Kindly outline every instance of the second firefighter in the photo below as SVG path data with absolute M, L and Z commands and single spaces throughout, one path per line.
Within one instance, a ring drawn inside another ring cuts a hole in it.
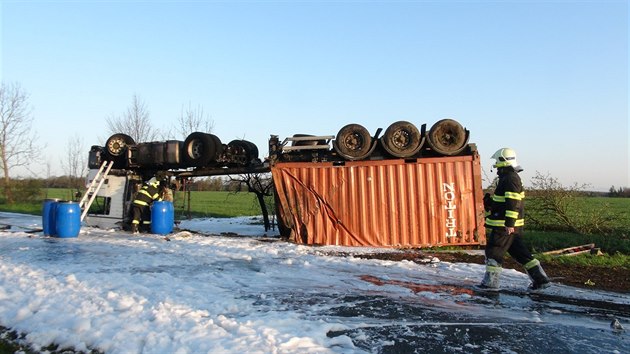
M 161 200 L 159 186 L 159 182 L 154 178 L 152 178 L 140 188 L 132 204 L 132 216 L 131 229 L 134 234 L 138 233 L 140 230 L 149 232 L 151 224 L 151 206 L 155 200 Z

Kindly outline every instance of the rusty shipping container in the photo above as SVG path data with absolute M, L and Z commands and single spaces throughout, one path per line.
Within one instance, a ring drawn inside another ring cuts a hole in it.
M 485 245 L 484 213 L 479 156 L 475 150 L 470 155 L 441 157 L 343 162 L 279 162 L 271 167 L 277 194 L 278 216 L 296 243 L 313 245 L 373 246 L 380 247 L 423 247 L 453 245 Z

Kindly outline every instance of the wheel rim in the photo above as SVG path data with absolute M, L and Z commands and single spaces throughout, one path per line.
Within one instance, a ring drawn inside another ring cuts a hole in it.
M 437 137 L 437 141 L 439 145 L 446 146 L 451 146 L 457 143 L 459 139 L 458 140 L 458 136 L 457 132 L 450 127 L 446 127 L 440 132 L 436 133 Z
M 372 138 L 367 130 L 363 126 L 356 124 L 349 124 L 338 130 L 337 139 L 333 141 L 333 148 L 339 155 L 351 161 L 364 159 L 370 155 L 373 149 L 371 149 L 372 145 Z
M 111 154 L 117 156 L 121 154 L 126 145 L 123 139 L 121 138 L 116 138 L 118 139 L 114 139 L 109 143 L 108 148 Z
M 407 158 L 416 154 L 420 149 L 423 143 L 418 129 L 411 123 L 404 121 L 400 121 L 394 123 L 389 126 L 381 140 L 381 144 L 385 151 L 394 157 L 403 158 Z
M 446 155 L 452 155 L 461 151 L 466 146 L 467 138 L 466 130 L 457 122 L 449 119 L 437 122 L 431 129 L 429 133 L 429 142 L 436 152 Z
M 394 133 L 391 140 L 391 141 L 394 146 L 399 149 L 402 150 L 409 146 L 411 142 L 410 133 L 404 130 L 399 130 L 395 132 Z
M 203 154 L 203 143 L 199 139 L 195 139 L 189 144 L 188 155 L 194 160 L 200 159 Z
M 113 134 L 106 142 L 106 151 L 110 156 L 114 157 L 118 157 L 123 155 L 126 150 L 130 146 L 135 144 L 135 142 L 130 136 L 123 134 Z
M 352 133 L 345 136 L 343 140 L 343 144 L 346 149 L 350 151 L 356 152 L 361 150 L 364 147 L 365 143 L 362 136 L 361 135 L 356 133 Z
M 461 143 L 462 138 L 459 131 L 455 127 L 448 125 L 444 126 L 437 130 L 433 136 L 433 140 L 439 145 L 443 148 L 451 148 L 451 149 L 459 147 L 458 145 Z

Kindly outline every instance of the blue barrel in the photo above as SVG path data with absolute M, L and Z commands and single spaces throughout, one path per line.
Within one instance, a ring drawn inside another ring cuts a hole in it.
M 163 235 L 171 233 L 173 231 L 174 223 L 174 207 L 172 202 L 168 201 L 157 201 L 153 203 L 151 211 L 151 232 L 157 234 L 161 234 Z
M 42 214 L 42 224 L 43 232 L 45 236 L 55 236 L 56 230 L 56 209 L 59 199 L 52 198 L 50 199 L 45 199 L 43 203 Z
M 80 222 L 81 210 L 79 206 L 79 203 L 70 201 L 61 201 L 57 203 L 56 214 L 56 236 L 62 238 L 68 238 L 77 237 L 80 231 L 81 221 Z

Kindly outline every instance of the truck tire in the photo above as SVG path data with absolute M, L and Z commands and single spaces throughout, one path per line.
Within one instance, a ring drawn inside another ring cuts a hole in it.
M 259 151 L 256 145 L 253 143 L 249 141 L 244 140 L 247 146 L 248 156 L 249 157 L 248 161 L 251 162 L 251 161 L 259 158 Z
M 427 135 L 427 142 L 432 149 L 439 154 L 450 156 L 458 154 L 466 147 L 469 136 L 468 131 L 463 128 L 459 122 L 451 119 L 443 119 L 434 124 L 429 131 Z
M 184 162 L 187 166 L 194 167 L 200 167 L 207 166 L 211 161 L 216 159 L 216 152 L 215 141 L 210 134 L 199 132 L 193 132 L 184 140 L 184 150 L 183 152 Z
M 106 150 L 109 155 L 115 157 L 122 156 L 126 152 L 129 145 L 134 145 L 135 141 L 129 135 L 118 133 L 120 134 L 115 134 L 109 137 L 106 143 Z
M 380 140 L 381 145 L 386 152 L 395 157 L 402 158 L 408 158 L 418 153 L 423 144 L 421 133 L 415 125 L 406 121 L 398 121 L 389 126 Z
M 224 146 L 221 141 L 216 135 L 210 134 L 209 134 L 213 140 L 216 152 L 215 151 L 215 156 L 220 156 L 223 152 L 225 147 Z
M 248 159 L 248 149 L 247 145 L 244 140 L 233 140 L 228 143 L 228 147 L 229 153 L 227 154 L 229 158 L 228 162 L 230 166 L 246 166 Z
M 105 146 L 105 160 L 112 161 L 114 162 L 112 168 L 117 169 L 122 169 L 127 168 L 128 162 L 127 152 L 130 145 L 135 145 L 135 141 L 130 136 L 125 134 L 120 133 L 110 136 L 107 140 Z
M 251 161 L 258 158 L 258 149 L 256 145 L 251 142 L 244 140 L 232 140 L 228 145 L 232 154 L 230 163 L 235 164 L 241 166 L 245 166 L 250 165 Z
M 341 156 L 352 161 L 366 159 L 371 153 L 372 138 L 366 128 L 358 124 L 348 124 L 340 129 L 333 143 L 333 146 L 336 152 Z

